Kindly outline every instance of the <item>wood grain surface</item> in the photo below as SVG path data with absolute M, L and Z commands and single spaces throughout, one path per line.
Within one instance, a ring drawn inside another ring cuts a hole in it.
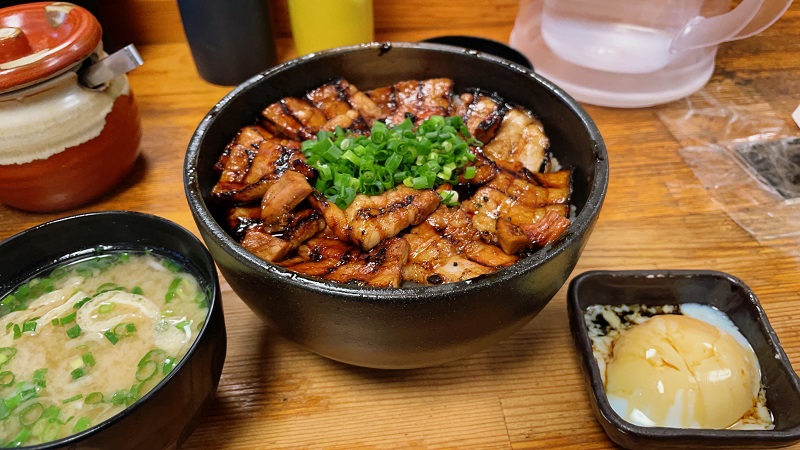
M 493 449 L 573 448 L 601 449 L 614 447 L 594 418 L 568 328 L 564 287 L 538 316 L 514 335 L 471 357 L 442 366 L 409 371 L 382 371 L 352 367 L 319 357 L 291 343 L 267 328 L 223 282 L 223 298 L 228 334 L 228 353 L 217 396 L 183 449 L 398 449 L 462 448 Z M 628 110 L 585 106 L 598 125 L 608 148 L 611 171 L 608 195 L 596 228 L 573 275 L 592 269 L 712 269 L 731 273 L 747 283 L 759 298 L 795 369 L 800 369 L 800 245 L 792 239 L 759 242 L 737 225 L 715 202 L 678 153 L 682 146 L 658 114 L 682 106 L 678 102 L 666 106 Z M 55 214 L 29 214 L 0 205 L 0 238 L 5 238 L 41 222 L 79 212 L 114 209 L 142 211 L 163 216 L 196 232 L 183 192 L 182 162 L 191 134 L 205 113 L 231 89 L 207 84 L 196 75 L 187 45 L 182 41 L 139 46 L 146 64 L 129 75 L 141 111 L 143 130 L 142 155 L 134 171 L 116 191 L 81 209 Z M 721 87 L 731 101 L 786 121 L 800 100 L 800 5 L 796 4 L 772 28 L 756 37 L 720 46 L 716 72 L 708 88 Z M 497 22 L 475 28 L 462 2 L 453 2 L 452 10 L 432 10 L 417 15 L 406 2 L 387 2 L 407 17 L 417 17 L 416 25 L 381 29 L 378 39 L 415 40 L 439 34 L 475 34 L 506 41 L 513 23 L 515 2 L 498 2 Z M 289 37 L 278 39 L 282 59 L 293 56 Z

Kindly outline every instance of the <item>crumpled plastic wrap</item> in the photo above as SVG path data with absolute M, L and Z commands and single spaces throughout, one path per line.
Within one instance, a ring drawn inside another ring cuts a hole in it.
M 659 117 L 684 147 L 678 152 L 712 198 L 735 222 L 759 241 L 779 245 L 789 241 L 800 243 L 800 137 L 792 135 L 797 130 L 789 127 L 786 121 L 776 117 L 767 104 L 753 98 L 751 104 L 735 104 L 750 95 L 729 95 L 736 86 L 710 85 L 698 93 L 660 110 Z

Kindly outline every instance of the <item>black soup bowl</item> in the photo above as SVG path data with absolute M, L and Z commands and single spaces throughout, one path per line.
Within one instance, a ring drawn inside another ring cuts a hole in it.
M 526 68 L 490 55 L 444 45 L 421 43 L 374 43 L 320 52 L 284 63 L 241 84 L 214 106 L 197 128 L 189 145 L 185 160 L 184 184 L 190 208 L 201 234 L 223 275 L 240 298 L 259 316 L 287 338 L 319 354 L 345 363 L 376 368 L 414 368 L 439 364 L 471 355 L 510 335 L 531 320 L 559 290 L 574 267 L 598 217 L 608 184 L 607 152 L 600 133 L 587 113 L 561 89 Z M 343 77 L 363 91 L 404 80 L 446 77 L 454 79 L 456 92 L 472 86 L 492 91 L 533 111 L 543 123 L 554 153 L 563 166 L 574 168 L 574 189 L 572 203 L 577 210 L 573 222 L 561 238 L 514 265 L 483 277 L 451 284 L 389 288 L 374 288 L 332 283 L 293 273 L 263 260 L 243 248 L 223 230 L 223 212 L 209 202 L 209 193 L 220 176 L 211 167 L 241 127 L 254 123 L 263 107 L 286 96 L 299 96 L 335 77 Z
M 226 335 L 218 277 L 212 258 L 201 242 L 190 232 L 177 224 L 153 215 L 121 211 L 109 211 L 77 215 L 59 219 L 36 226 L 0 242 L 0 297 L 32 276 L 45 272 L 62 263 L 111 251 L 149 251 L 178 263 L 195 276 L 208 293 L 208 313 L 195 341 L 181 360 L 155 387 L 118 414 L 85 430 L 62 439 L 25 448 L 45 449 L 64 448 L 99 449 L 120 448 L 164 449 L 179 447 L 195 428 L 202 412 L 214 397 L 220 378 L 226 352 Z

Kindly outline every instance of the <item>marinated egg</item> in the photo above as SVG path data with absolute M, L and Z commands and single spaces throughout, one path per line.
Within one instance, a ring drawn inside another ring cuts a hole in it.
M 678 428 L 771 428 L 771 417 L 765 406 L 758 360 L 748 341 L 724 313 L 706 305 L 686 304 L 680 307 L 681 314 L 671 314 L 672 309 L 660 311 L 651 317 L 653 311 L 610 310 L 606 309 L 595 312 L 595 318 L 601 317 L 609 333 L 594 333 L 595 356 L 603 373 L 607 396 L 612 407 L 625 421 L 642 426 L 658 426 Z

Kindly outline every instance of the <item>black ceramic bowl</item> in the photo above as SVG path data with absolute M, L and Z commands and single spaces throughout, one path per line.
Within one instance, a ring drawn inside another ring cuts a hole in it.
M 532 319 L 558 291 L 574 267 L 596 221 L 607 188 L 608 172 L 605 147 L 597 128 L 583 109 L 559 88 L 525 68 L 499 58 L 449 46 L 413 43 L 377 43 L 331 50 L 290 61 L 242 83 L 216 105 L 201 122 L 191 140 L 185 159 L 185 188 L 191 210 L 201 234 L 225 278 L 245 303 L 282 335 L 319 354 L 351 364 L 381 368 L 410 368 L 434 365 L 470 355 L 511 334 Z M 523 261 L 481 278 L 446 285 L 391 288 L 372 288 L 330 283 L 301 276 L 261 260 L 238 244 L 220 225 L 221 214 L 206 200 L 219 175 L 211 169 L 220 154 L 241 127 L 253 123 L 265 106 L 285 96 L 299 96 L 328 80 L 341 75 L 363 91 L 403 80 L 437 77 L 453 77 L 457 91 L 471 86 L 489 89 L 532 110 L 542 121 L 561 165 L 574 168 L 574 203 L 577 215 L 563 237 Z
M 581 359 L 581 366 L 596 418 L 613 441 L 626 448 L 693 449 L 702 448 L 727 448 L 732 449 L 781 447 L 800 441 L 800 382 L 789 361 L 756 296 L 742 281 L 725 273 L 710 271 L 594 271 L 581 274 L 571 281 L 568 293 L 568 309 L 571 331 Z M 645 304 L 655 306 L 664 305 L 677 305 L 685 303 L 698 303 L 713 306 L 726 314 L 751 344 L 759 360 L 768 407 L 774 416 L 775 429 L 771 430 L 729 430 L 687 429 L 637 426 L 626 421 L 613 411 L 608 401 L 598 367 L 592 353 L 592 347 L 583 315 L 589 305 Z
M 41 445 L 25 447 L 39 449 L 65 448 L 118 449 L 128 448 L 155 449 L 176 448 L 189 436 L 196 426 L 199 416 L 216 392 L 226 352 L 226 335 L 218 279 L 213 261 L 202 243 L 190 232 L 174 223 L 155 216 L 131 212 L 112 211 L 78 215 L 56 220 L 28 229 L 0 243 L 0 296 L 31 276 L 56 264 L 73 258 L 95 254 L 98 250 L 149 249 L 156 253 L 180 262 L 197 276 L 199 280 L 213 292 L 206 321 L 195 342 L 181 361 L 161 383 L 121 413 L 82 432 L 66 438 Z

